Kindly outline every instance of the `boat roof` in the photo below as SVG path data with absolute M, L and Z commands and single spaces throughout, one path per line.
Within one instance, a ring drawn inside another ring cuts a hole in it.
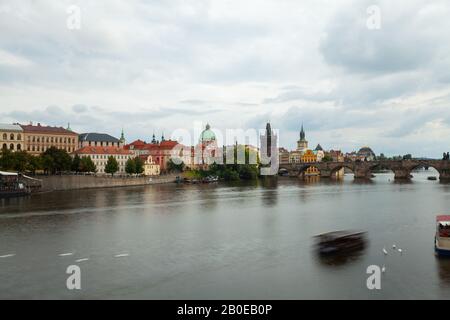
M 450 221 L 450 215 L 439 215 L 436 217 L 436 221 Z
M 336 239 L 345 237 L 359 235 L 367 233 L 363 231 L 362 231 L 342 230 L 340 231 L 335 231 L 318 235 L 316 237 L 332 239 Z
M 16 176 L 19 174 L 12 172 L 10 172 L 0 171 L 0 175 L 9 176 Z

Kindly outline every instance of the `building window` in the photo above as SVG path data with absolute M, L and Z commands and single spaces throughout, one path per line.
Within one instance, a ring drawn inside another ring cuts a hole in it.
M 18 144 L 17 146 L 17 150 L 21 150 L 21 144 Z
M 32 137 L 32 142 L 35 142 L 36 140 L 35 136 Z
M 40 139 L 41 138 L 37 137 L 37 142 L 40 143 Z
M 10 135 L 10 140 L 14 140 L 14 135 L 12 132 Z
M 10 144 L 10 150 L 14 150 L 14 144 Z
M 47 137 L 46 140 L 47 143 L 49 143 L 49 137 Z
M 21 134 L 18 134 L 17 136 L 17 140 L 21 140 Z
M 3 140 L 7 140 L 7 135 L 5 132 L 3 135 Z
M 5 142 L 2 147 L 3 150 L 6 150 L 7 149 L 7 145 Z

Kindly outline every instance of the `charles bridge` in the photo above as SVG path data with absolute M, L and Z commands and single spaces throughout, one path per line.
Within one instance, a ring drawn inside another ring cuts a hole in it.
M 335 176 L 338 171 L 343 168 L 349 169 L 354 173 L 354 177 L 366 179 L 371 178 L 372 172 L 382 169 L 391 170 L 394 174 L 395 179 L 410 179 L 411 173 L 414 169 L 431 167 L 436 169 L 439 173 L 440 180 L 446 180 L 450 181 L 450 160 L 413 160 L 389 160 L 367 161 L 343 162 L 323 162 L 301 163 L 280 163 L 279 168 L 280 172 L 287 171 L 290 176 L 302 176 L 309 167 L 316 167 L 320 172 L 320 176 L 327 178 Z

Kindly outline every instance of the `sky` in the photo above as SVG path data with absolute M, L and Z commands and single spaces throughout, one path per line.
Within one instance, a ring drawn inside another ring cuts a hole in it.
M 408 0 L 404 1 L 240 0 L 169 0 L 165 1 L 115 0 L 102 1 L 0 0 L 0 123 L 39 123 L 66 127 L 68 122 L 75 132 L 103 132 L 118 136 L 123 128 L 128 142 L 138 138 L 149 141 L 153 133 L 168 138 L 179 129 L 193 130 L 195 123 L 210 124 L 214 130 L 223 132 L 227 129 L 263 129 L 267 121 L 279 131 L 280 145 L 290 149 L 295 148 L 302 122 L 311 148 L 319 143 L 326 149 L 357 150 L 363 146 L 370 146 L 376 154 L 394 155 L 411 153 L 415 156 L 440 157 L 443 151 L 450 151 L 450 2 Z

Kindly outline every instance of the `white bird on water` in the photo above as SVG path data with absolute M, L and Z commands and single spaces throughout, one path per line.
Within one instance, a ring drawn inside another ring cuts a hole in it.
M 402 256 L 402 248 L 401 250 L 399 247 L 398 251 Z
M 383 252 L 386 256 L 388 254 L 387 250 L 384 248 L 383 247 Z
M 392 246 L 394 250 L 396 249 L 396 245 L 394 243 L 393 246 Z
M 385 265 L 383 265 L 382 270 L 381 269 L 382 273 L 385 273 L 386 269 Z

